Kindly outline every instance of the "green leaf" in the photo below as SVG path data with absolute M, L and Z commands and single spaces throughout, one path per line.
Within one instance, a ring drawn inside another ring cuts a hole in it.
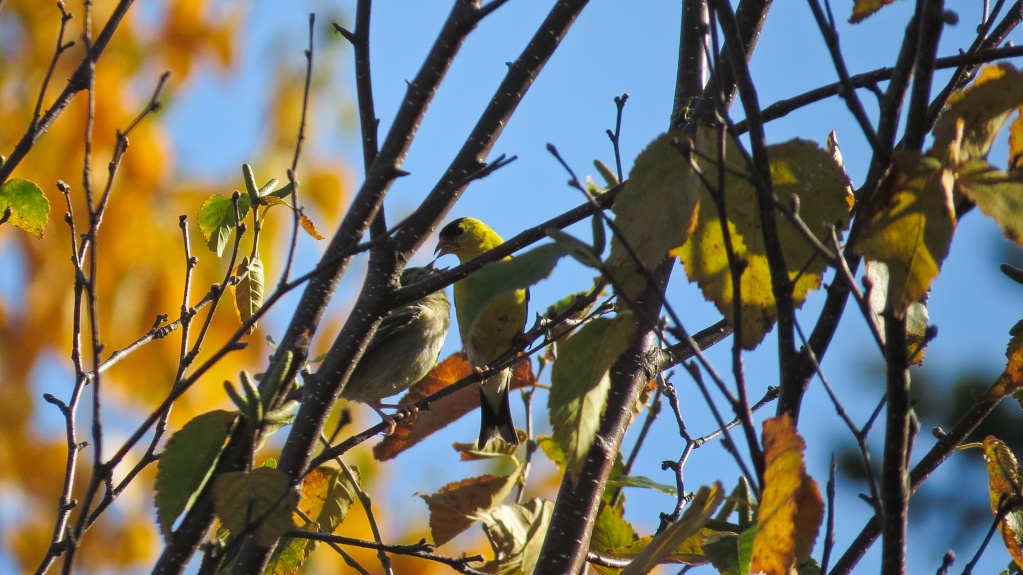
M 954 168 L 957 189 L 977 205 L 983 213 L 995 220 L 1007 238 L 1023 246 L 1023 172 L 1006 173 L 992 166 L 984 160 L 973 160 L 960 164 Z
M 707 557 L 716 569 L 723 575 L 749 575 L 752 560 L 753 544 L 756 533 L 756 526 L 752 526 L 739 534 L 724 532 L 713 532 L 706 537 L 703 545 L 703 549 Z
M 253 426 L 257 426 L 262 423 L 264 415 L 263 405 L 257 385 L 247 371 L 241 371 L 239 378 L 244 394 L 245 408 L 242 412 Z
M 608 479 L 607 483 L 608 487 L 635 487 L 652 489 L 673 497 L 677 496 L 677 487 L 660 483 L 644 476 L 620 476 Z
M 632 341 L 637 326 L 629 313 L 614 318 L 598 318 L 588 323 L 560 346 L 558 358 L 553 367 L 551 377 L 552 384 L 549 398 L 550 416 L 555 438 L 567 459 L 567 469 L 574 483 L 578 481 L 580 470 L 598 429 L 610 385 L 609 369 Z
M 887 263 L 889 275 L 887 309 L 902 316 L 913 303 L 920 301 L 940 271 L 940 266 L 947 254 L 956 222 L 952 200 L 951 179 L 938 160 L 907 150 L 896 150 L 893 154 L 891 167 L 864 211 L 865 224 L 860 238 L 855 247 L 864 258 Z
M 590 542 L 590 550 L 600 554 L 607 554 L 612 552 L 616 549 L 624 548 L 632 544 L 639 538 L 633 526 L 622 516 L 621 511 L 614 509 L 602 501 L 594 526 Z
M 740 476 L 736 486 L 726 499 L 725 503 L 715 518 L 724 522 L 735 511 L 738 516 L 738 525 L 744 529 L 753 524 L 756 509 L 756 505 L 752 496 L 750 487 L 744 476 Z
M 359 481 L 358 468 L 354 469 L 355 483 L 348 479 L 340 469 L 328 467 L 320 467 L 307 474 L 303 481 L 298 509 L 312 521 L 299 528 L 305 531 L 316 531 L 332 534 L 347 514 L 357 495 L 357 485 Z M 287 538 L 278 545 L 264 573 L 271 575 L 292 575 L 296 573 L 311 554 L 319 542 L 311 539 Z
M 653 271 L 668 255 L 669 251 L 685 243 L 695 222 L 696 209 L 700 199 L 700 186 L 688 160 L 678 147 L 687 141 L 681 132 L 667 132 L 654 140 L 637 157 L 626 182 L 613 207 L 617 226 L 628 245 L 624 244 L 618 234 L 612 237 L 610 254 L 607 265 L 609 273 L 627 300 L 635 300 L 647 284 L 647 278 L 637 268 L 637 264 Z
M 986 158 L 995 138 L 1007 121 L 1011 113 L 1023 104 L 1023 75 L 1007 62 L 986 66 L 979 72 L 974 82 L 965 89 L 953 92 L 934 127 L 934 142 L 929 155 L 941 158 L 957 139 L 957 124 L 962 120 L 963 132 L 959 156 L 960 161 Z
M 623 558 L 619 550 L 628 549 L 639 539 L 635 529 L 622 515 L 622 511 L 611 508 L 606 502 L 602 502 L 592 532 L 589 550 L 598 554 L 618 558 Z M 599 566 L 592 563 L 591 568 L 602 575 L 613 575 L 618 573 L 619 569 Z
M 260 467 L 251 471 L 227 472 L 214 480 L 214 507 L 222 523 L 235 535 L 251 532 L 257 544 L 265 547 L 274 543 L 285 531 L 295 528 L 292 515 L 298 504 L 299 496 L 295 490 L 289 488 L 289 477 L 275 468 Z
M 574 258 L 585 266 L 599 269 L 602 263 L 594 247 L 587 244 L 564 231 L 556 228 L 546 228 L 545 233 L 561 246 Z
M 565 473 L 566 460 L 565 455 L 557 441 L 553 437 L 541 435 L 537 437 L 540 450 L 545 454 L 550 461 L 556 465 L 560 473 Z
M 232 198 L 220 195 L 214 195 L 207 199 L 200 209 L 197 220 L 200 230 L 207 242 L 208 248 L 221 257 L 231 235 L 238 223 Z M 238 214 L 243 220 L 251 207 L 251 200 L 248 194 L 240 194 L 238 202 Z
M 0 189 L 0 217 L 9 206 L 12 211 L 8 222 L 13 225 L 32 234 L 41 239 L 43 235 L 43 230 L 47 222 L 50 209 L 49 202 L 38 185 L 28 180 L 17 178 L 6 181 Z
M 488 263 L 478 270 L 462 280 L 466 288 L 465 292 L 468 296 L 464 302 L 464 321 L 467 326 L 473 326 L 480 313 L 490 301 L 499 296 L 506 295 L 535 284 L 549 276 L 559 259 L 570 252 L 570 247 L 557 243 L 543 245 L 510 259 Z M 458 320 L 462 321 L 461 313 Z
M 776 305 L 764 242 L 756 190 L 749 179 L 747 167 L 737 143 L 729 138 L 725 146 L 724 202 L 727 215 L 727 227 L 737 261 L 747 263 L 740 278 L 742 335 L 741 342 L 744 349 L 754 349 L 772 328 L 776 319 Z M 830 243 L 828 226 L 844 229 L 852 200 L 846 175 L 830 152 L 809 141 L 798 139 L 768 147 L 774 193 L 782 204 L 789 205 L 794 198 L 799 200 L 799 215 L 811 233 L 826 245 Z M 715 188 L 714 194 L 701 183 L 702 197 L 699 206 L 698 220 L 690 241 L 672 253 L 679 256 L 689 279 L 698 283 L 704 295 L 733 326 L 736 322 L 732 276 L 719 212 L 714 200 L 719 180 L 717 135 L 709 128 L 703 127 L 696 142 L 700 154 L 696 161 L 708 185 Z M 821 286 L 826 263 L 795 226 L 781 214 L 776 213 L 777 230 L 796 306 L 801 306 L 808 294 Z
M 716 483 L 711 487 L 701 487 L 687 507 L 681 518 L 653 538 L 650 542 L 632 561 L 626 568 L 621 571 L 621 575 L 642 575 L 647 573 L 659 564 L 684 541 L 697 534 L 705 525 L 724 498 L 723 489 L 720 483 Z
M 214 469 L 237 420 L 237 413 L 219 410 L 202 414 L 192 419 L 170 437 L 158 463 L 155 490 L 155 502 L 158 523 L 165 539 L 170 540 L 173 523 L 193 503 L 195 498 L 205 485 Z
M 265 391 L 261 394 L 264 410 L 269 409 L 272 404 L 276 402 L 277 396 L 282 390 L 286 388 L 284 378 L 289 371 L 293 360 L 293 351 L 284 351 L 284 356 L 273 363 L 274 369 L 263 381 Z

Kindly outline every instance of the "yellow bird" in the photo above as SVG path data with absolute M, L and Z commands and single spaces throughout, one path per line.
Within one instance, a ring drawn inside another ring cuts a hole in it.
M 454 302 L 460 335 L 469 363 L 474 367 L 482 368 L 508 351 L 523 332 L 527 316 L 528 291 L 523 289 L 492 299 L 481 311 L 472 325 L 466 325 L 465 318 L 469 285 L 468 278 L 454 283 Z M 481 403 L 481 427 L 478 446 L 481 450 L 494 436 L 499 435 L 510 444 L 519 444 L 511 416 L 508 392 L 512 369 L 507 368 L 484 381 L 480 387 Z M 475 218 L 459 218 L 446 225 L 440 232 L 436 255 L 453 254 L 463 263 L 503 243 L 502 238 L 491 228 Z

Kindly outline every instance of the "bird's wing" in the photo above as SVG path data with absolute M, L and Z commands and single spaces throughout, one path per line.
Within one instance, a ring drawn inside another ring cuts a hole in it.
M 366 353 L 373 349 L 382 342 L 399 333 L 407 329 L 417 320 L 422 317 L 424 311 L 419 305 L 407 305 L 390 312 L 382 321 L 366 349 Z

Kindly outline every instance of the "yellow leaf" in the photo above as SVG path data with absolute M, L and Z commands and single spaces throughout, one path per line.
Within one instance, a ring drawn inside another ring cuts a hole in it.
M 952 200 L 951 172 L 942 168 L 938 160 L 905 150 L 897 150 L 893 154 L 891 167 L 866 207 L 864 215 L 866 223 L 855 249 L 867 259 L 887 263 L 889 272 L 887 304 L 888 310 L 900 315 L 926 294 L 948 252 L 956 221 Z
M 855 0 L 851 17 L 849 18 L 850 23 L 857 23 L 872 15 L 886 5 L 893 3 L 896 0 Z
M 806 474 L 803 456 L 805 442 L 796 432 L 791 418 L 786 415 L 765 421 L 763 435 L 765 461 L 764 490 L 759 511 L 750 572 L 771 575 L 790 575 L 801 560 L 809 556 L 823 516 L 823 503 L 816 482 Z
M 1023 107 L 1017 108 L 1017 117 L 1010 126 L 1009 133 L 1009 144 L 1008 171 L 1011 173 L 1023 170 Z
M 323 240 L 324 236 L 317 230 L 311 219 L 307 217 L 304 213 L 300 213 L 300 225 L 307 234 L 317 240 Z
M 1020 508 L 1019 494 L 1020 490 L 1020 473 L 1016 458 L 1005 444 L 993 436 L 987 436 L 983 444 L 989 479 L 989 489 L 992 512 L 998 513 L 1000 506 L 1006 505 L 1010 498 L 1016 500 L 998 526 L 1007 549 L 1018 567 L 1023 568 L 1023 516 L 1023 512 Z
M 357 496 L 357 483 L 361 480 L 358 468 L 352 468 L 355 485 L 340 468 L 320 467 L 311 471 L 303 480 L 300 490 L 300 496 L 296 518 L 303 525 L 301 529 L 328 533 L 332 533 L 347 514 L 353 501 Z M 298 538 L 284 538 L 276 548 L 264 571 L 265 575 L 293 575 L 298 572 L 305 561 L 318 545 L 317 540 Z M 307 524 L 303 516 L 311 519 Z
M 934 128 L 934 143 L 930 155 L 940 157 L 957 138 L 957 124 L 962 122 L 963 128 L 960 160 L 985 159 L 996 136 L 1012 112 L 1023 103 L 1023 75 L 1007 62 L 983 67 L 970 87 L 952 93 Z
M 1012 394 L 1023 387 L 1023 331 L 1016 331 L 1010 341 L 1006 349 L 1007 366 L 994 385 L 988 395 L 993 398 L 997 398 Z
M 983 213 L 995 220 L 1007 238 L 1023 246 L 1023 172 L 1005 172 L 997 169 L 984 160 L 976 159 L 961 163 L 954 168 L 956 190 L 972 200 Z
M 537 560 L 553 515 L 554 502 L 535 498 L 521 504 L 505 505 L 480 514 L 487 535 L 495 552 L 495 559 L 483 566 L 482 570 L 493 573 L 530 575 L 534 572 Z
M 736 259 L 747 264 L 740 279 L 741 298 L 742 344 L 745 349 L 754 349 L 775 323 L 776 311 L 755 189 L 749 180 L 747 168 L 737 144 L 731 138 L 726 144 L 724 190 L 728 229 Z M 776 196 L 787 204 L 794 196 L 800 200 L 800 217 L 819 239 L 826 242 L 829 235 L 828 224 L 843 229 L 851 203 L 847 177 L 832 155 L 811 142 L 799 139 L 768 147 L 772 179 Z M 689 241 L 671 254 L 680 256 L 689 279 L 698 283 L 707 299 L 734 325 L 733 286 L 719 213 L 710 191 L 704 188 L 699 206 L 697 225 Z M 776 215 L 779 237 L 789 276 L 793 283 L 793 298 L 798 307 L 810 291 L 819 288 L 826 265 L 798 230 L 784 216 Z M 698 163 L 708 185 L 717 186 L 718 178 L 716 135 L 701 127 L 702 135 L 697 139 Z

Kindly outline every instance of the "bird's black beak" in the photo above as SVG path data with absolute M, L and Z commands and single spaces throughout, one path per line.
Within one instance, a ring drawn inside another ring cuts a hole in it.
M 438 258 L 444 255 L 452 253 L 452 243 L 449 239 L 440 238 L 434 252 L 436 257 Z

